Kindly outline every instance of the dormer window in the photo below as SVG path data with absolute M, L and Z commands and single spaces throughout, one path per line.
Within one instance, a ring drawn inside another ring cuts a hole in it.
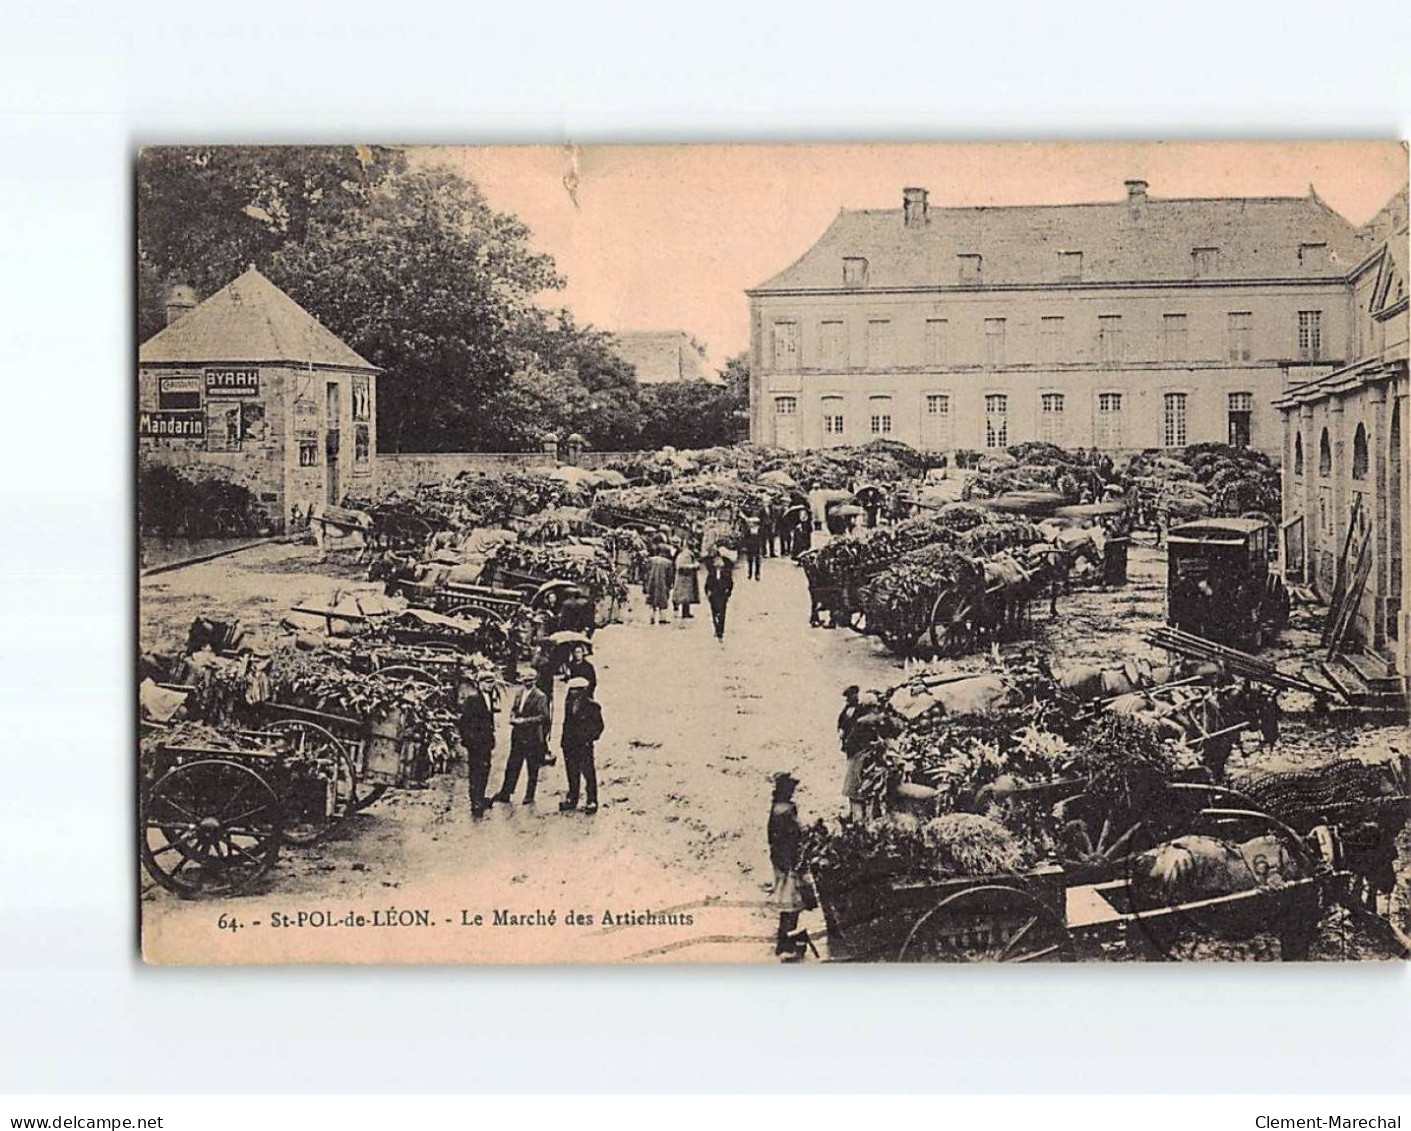
M 843 268 L 844 286 L 851 288 L 861 288 L 866 285 L 867 279 L 868 262 L 866 258 L 860 257 L 843 257 Z
M 1325 270 L 1328 266 L 1328 249 L 1326 243 L 1300 243 L 1298 250 L 1300 266 L 1305 269 L 1316 270 Z
M 1219 269 L 1219 247 L 1197 247 L 1192 250 L 1192 260 L 1193 276 L 1199 278 L 1214 275 Z
M 964 284 L 979 284 L 982 280 L 982 256 L 975 254 L 961 254 L 957 256 L 959 267 L 959 283 Z
M 1083 274 L 1083 251 L 1059 251 L 1058 255 L 1060 280 L 1068 282 L 1081 281 Z

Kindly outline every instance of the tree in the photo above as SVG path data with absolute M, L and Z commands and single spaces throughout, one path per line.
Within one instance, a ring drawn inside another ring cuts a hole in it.
M 189 283 L 205 296 L 225 285 L 253 262 L 265 271 L 275 253 L 288 244 L 303 241 L 314 223 L 329 227 L 366 206 L 373 190 L 386 178 L 406 169 L 403 153 L 385 147 L 202 146 L 144 148 L 137 159 L 138 313 L 139 340 L 146 340 L 165 324 L 164 302 L 166 287 L 175 282 Z
M 532 302 L 537 294 L 563 286 L 550 257 L 531 250 L 528 230 L 516 217 L 492 211 L 474 184 L 448 170 L 433 168 L 401 172 L 374 191 L 365 207 L 330 228 L 315 223 L 302 242 L 286 244 L 272 262 L 273 279 L 364 356 L 387 372 L 379 387 L 379 437 L 393 450 L 470 450 L 486 447 L 491 435 L 486 409 L 515 373 L 536 359 L 523 334 L 542 314 Z

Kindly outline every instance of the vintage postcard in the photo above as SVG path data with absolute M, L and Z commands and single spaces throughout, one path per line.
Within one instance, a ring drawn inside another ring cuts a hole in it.
M 151 963 L 731 963 L 1401 959 L 1411 951 L 1407 401 L 1407 150 L 1398 141 L 1347 143 L 493 147 L 150 147 L 136 153 L 137 871 L 143 956 Z

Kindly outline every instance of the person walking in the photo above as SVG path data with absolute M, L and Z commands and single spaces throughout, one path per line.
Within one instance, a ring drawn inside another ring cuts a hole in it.
M 512 803 L 513 793 L 517 786 L 521 769 L 526 770 L 526 785 L 523 804 L 532 804 L 535 798 L 539 769 L 547 760 L 547 736 L 550 719 L 549 701 L 537 684 L 537 673 L 528 671 L 523 674 L 511 717 L 511 745 L 502 786 L 490 803 Z
M 461 741 L 467 753 L 471 813 L 474 819 L 482 819 L 489 804 L 486 797 L 491 765 L 491 757 L 496 743 L 495 724 L 495 702 L 496 680 L 493 672 L 483 671 L 478 676 L 474 686 L 461 704 L 457 726 Z
M 764 555 L 772 558 L 776 556 L 776 536 L 778 532 L 779 508 L 773 500 L 766 500 L 760 512 L 761 535 Z
M 650 611 L 651 624 L 666 623 L 665 610 L 672 601 L 672 591 L 674 583 L 675 568 L 670 556 L 668 547 L 663 543 L 658 543 L 648 560 L 643 585 L 644 595 Z
M 799 781 L 787 771 L 775 774 L 770 813 L 767 824 L 767 839 L 773 875 L 769 898 L 779 912 L 776 940 L 776 955 L 786 961 L 798 961 L 812 944 L 806 932 L 799 930 L 800 913 L 809 906 L 799 874 L 803 833 L 797 806 L 793 799 Z
M 717 549 L 707 563 L 707 573 L 705 583 L 705 592 L 711 611 L 716 639 L 723 641 L 725 631 L 727 606 L 733 591 L 733 570 L 731 562 L 726 559 L 721 550 Z
M 568 681 L 564 709 L 564 720 L 561 740 L 568 788 L 567 795 L 558 807 L 562 813 L 577 810 L 581 788 L 585 815 L 594 815 L 598 809 L 595 743 L 603 734 L 604 724 L 600 706 L 594 698 L 593 687 L 585 677 L 575 677 Z
M 761 516 L 752 514 L 744 515 L 742 542 L 747 565 L 747 577 L 754 580 L 760 580 L 761 564 L 764 540 Z
M 679 611 L 680 619 L 692 619 L 691 606 L 700 602 L 699 576 L 699 562 L 692 549 L 689 540 L 685 540 L 677 552 L 674 561 L 674 586 L 672 594 L 672 601 Z

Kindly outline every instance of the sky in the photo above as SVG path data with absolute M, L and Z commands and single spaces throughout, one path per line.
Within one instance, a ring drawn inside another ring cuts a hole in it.
M 422 153 L 423 159 L 447 163 L 478 183 L 493 208 L 515 213 L 531 228 L 534 247 L 553 256 L 568 287 L 546 300 L 572 309 L 578 320 L 609 330 L 682 329 L 704 343 L 715 367 L 749 343 L 746 291 L 789 265 L 814 243 L 841 208 L 898 208 L 903 186 L 926 187 L 933 206 L 1057 203 L 1123 199 L 1125 179 L 1145 179 L 1152 197 L 1306 195 L 1311 184 L 1326 203 L 1356 225 L 1367 221 L 1407 180 L 1407 153 L 1399 142 L 1240 143 L 842 144 L 439 148 Z

